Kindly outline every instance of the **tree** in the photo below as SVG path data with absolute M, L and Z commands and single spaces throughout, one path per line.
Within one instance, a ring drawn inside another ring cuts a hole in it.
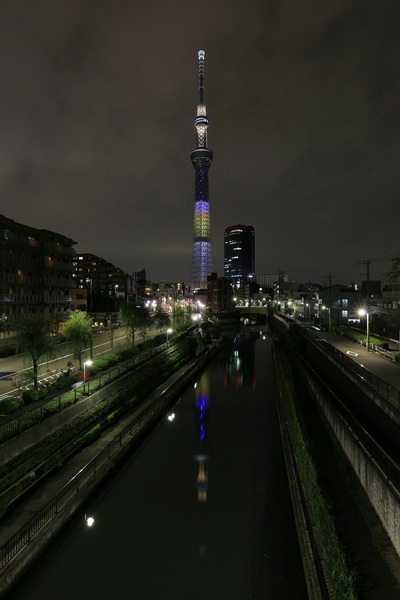
M 89 347 L 91 355 L 92 351 L 92 323 L 91 319 L 87 317 L 80 311 L 76 311 L 71 313 L 67 322 L 64 327 L 64 333 L 67 340 L 71 342 L 74 356 L 79 362 L 79 368 L 82 369 L 82 354 L 85 349 Z
M 134 348 L 135 342 L 135 332 L 140 328 L 146 327 L 147 328 L 149 320 L 147 311 L 142 307 L 127 303 L 122 305 L 120 309 L 120 319 L 122 323 L 127 329 L 127 333 L 131 340 L 132 348 Z
M 177 324 L 181 324 L 184 323 L 184 311 L 183 307 L 176 302 L 174 302 L 173 309 L 173 321 L 175 328 Z
M 18 337 L 18 345 L 21 352 L 28 354 L 32 362 L 33 370 L 33 381 L 34 389 L 38 389 L 38 364 L 40 357 L 50 352 L 54 345 L 54 341 L 50 334 L 52 326 L 51 320 L 43 314 L 38 313 L 22 317 L 16 324 L 16 328 Z
M 154 325 L 160 330 L 160 334 L 164 326 L 168 326 L 170 322 L 169 315 L 162 311 L 161 309 L 157 308 L 156 314 L 154 315 L 153 320 Z

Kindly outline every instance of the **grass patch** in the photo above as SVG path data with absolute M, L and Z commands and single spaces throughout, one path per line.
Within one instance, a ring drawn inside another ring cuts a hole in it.
M 35 478 L 63 465 L 71 453 L 86 445 L 90 444 L 98 438 L 104 429 L 114 423 L 124 414 L 143 400 L 166 379 L 193 357 L 194 349 L 189 339 L 187 344 L 181 347 L 171 354 L 163 357 L 159 357 L 150 364 L 148 373 L 137 378 L 134 383 L 123 389 L 110 395 L 107 399 L 90 407 L 86 412 L 64 425 L 32 447 L 22 452 L 16 457 L 7 463 L 0 466 L 0 518 L 7 511 L 8 505 L 35 482 Z M 58 399 L 56 403 L 58 408 Z
M 333 517 L 319 485 L 317 472 L 306 443 L 295 410 L 294 401 L 296 394 L 292 379 L 292 375 L 289 364 L 278 348 L 275 350 L 277 383 L 284 406 L 292 444 L 294 448 L 311 520 L 314 526 L 314 532 L 327 580 L 335 598 L 339 600 L 357 600 L 354 571 L 349 568 L 344 550 L 337 535 Z

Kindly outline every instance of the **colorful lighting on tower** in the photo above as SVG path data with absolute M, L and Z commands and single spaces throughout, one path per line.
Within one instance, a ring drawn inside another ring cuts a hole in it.
M 206 113 L 206 107 L 204 103 L 204 68 L 205 52 L 201 49 L 198 53 L 199 69 L 199 103 L 197 107 L 197 113 L 194 123 L 196 131 L 197 146 L 191 153 L 191 159 L 195 172 L 194 220 L 194 230 L 192 264 L 192 280 L 191 284 L 192 290 L 207 288 L 207 277 L 212 271 L 212 255 L 210 225 L 209 190 L 208 185 L 208 171 L 213 158 L 213 153 L 207 146 L 207 131 L 209 122 Z

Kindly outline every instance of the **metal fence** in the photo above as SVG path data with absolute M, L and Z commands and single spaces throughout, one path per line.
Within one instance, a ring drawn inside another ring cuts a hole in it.
M 302 363 L 305 367 L 309 376 L 318 383 L 320 390 L 324 390 L 325 398 L 329 397 L 335 406 L 335 413 L 341 420 L 349 435 L 354 441 L 360 449 L 366 460 L 374 465 L 374 469 L 378 465 L 380 474 L 386 484 L 391 486 L 392 491 L 400 498 L 400 470 L 399 466 L 392 457 L 390 457 L 369 432 L 363 426 L 358 419 L 311 366 L 310 366 L 303 357 Z
M 81 384 L 77 388 L 64 393 L 54 398 L 44 402 L 39 406 L 25 410 L 18 416 L 10 419 L 0 424 L 0 442 L 3 442 L 39 423 L 52 416 L 61 412 L 82 398 L 85 393 L 93 392 L 105 386 L 134 368 L 158 354 L 166 350 L 167 343 L 143 354 L 129 360 L 124 363 L 93 379 Z
M 0 549 L 0 569 L 4 568 L 26 544 L 28 544 L 37 533 L 78 494 L 78 492 L 106 467 L 111 458 L 149 423 L 156 418 L 172 393 L 171 389 L 168 394 L 162 395 L 149 407 L 138 416 L 128 425 L 100 452 L 88 463 L 59 491 L 55 497 L 42 508 L 12 537 Z
M 149 399 L 149 405 L 124 428 L 112 441 L 89 462 L 58 492 L 56 496 L 43 507 L 14 535 L 0 548 L 0 570 L 4 568 L 32 539 L 41 529 L 73 499 L 77 496 L 78 492 L 93 479 L 96 475 L 104 470 L 113 456 L 136 436 L 149 424 L 155 420 L 177 395 L 181 393 L 219 350 L 222 345 L 218 345 L 187 366 L 184 372 L 176 375 L 167 387 L 164 383 Z
M 328 344 L 324 344 L 323 349 L 333 355 L 339 361 L 366 383 L 381 396 L 393 405 L 395 408 L 400 409 L 400 390 L 390 385 L 390 384 L 373 373 L 359 363 L 355 361 L 332 345 Z

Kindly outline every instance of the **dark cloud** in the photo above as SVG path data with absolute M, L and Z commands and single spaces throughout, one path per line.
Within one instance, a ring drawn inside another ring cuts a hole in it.
M 224 227 L 239 222 L 256 225 L 256 270 L 263 274 L 285 269 L 291 278 L 320 281 L 328 272 L 359 280 L 359 269 L 348 270 L 357 260 L 389 255 L 398 250 L 397 202 L 400 119 L 398 110 L 400 49 L 397 30 L 400 10 L 398 0 L 337 0 L 333 3 L 287 0 L 210 2 L 152 1 L 146 2 L 83 0 L 4 0 L 0 7 L 0 190 L 4 215 L 18 221 L 62 233 L 78 241 L 77 250 L 94 252 L 128 271 L 145 268 L 152 279 L 190 280 L 193 210 L 194 174 L 189 155 L 195 144 L 194 118 L 197 100 L 197 50 L 206 49 L 206 102 L 210 119 L 209 144 L 215 155 L 210 171 L 211 219 L 215 269 L 222 275 Z M 382 263 L 375 276 L 388 268 Z

